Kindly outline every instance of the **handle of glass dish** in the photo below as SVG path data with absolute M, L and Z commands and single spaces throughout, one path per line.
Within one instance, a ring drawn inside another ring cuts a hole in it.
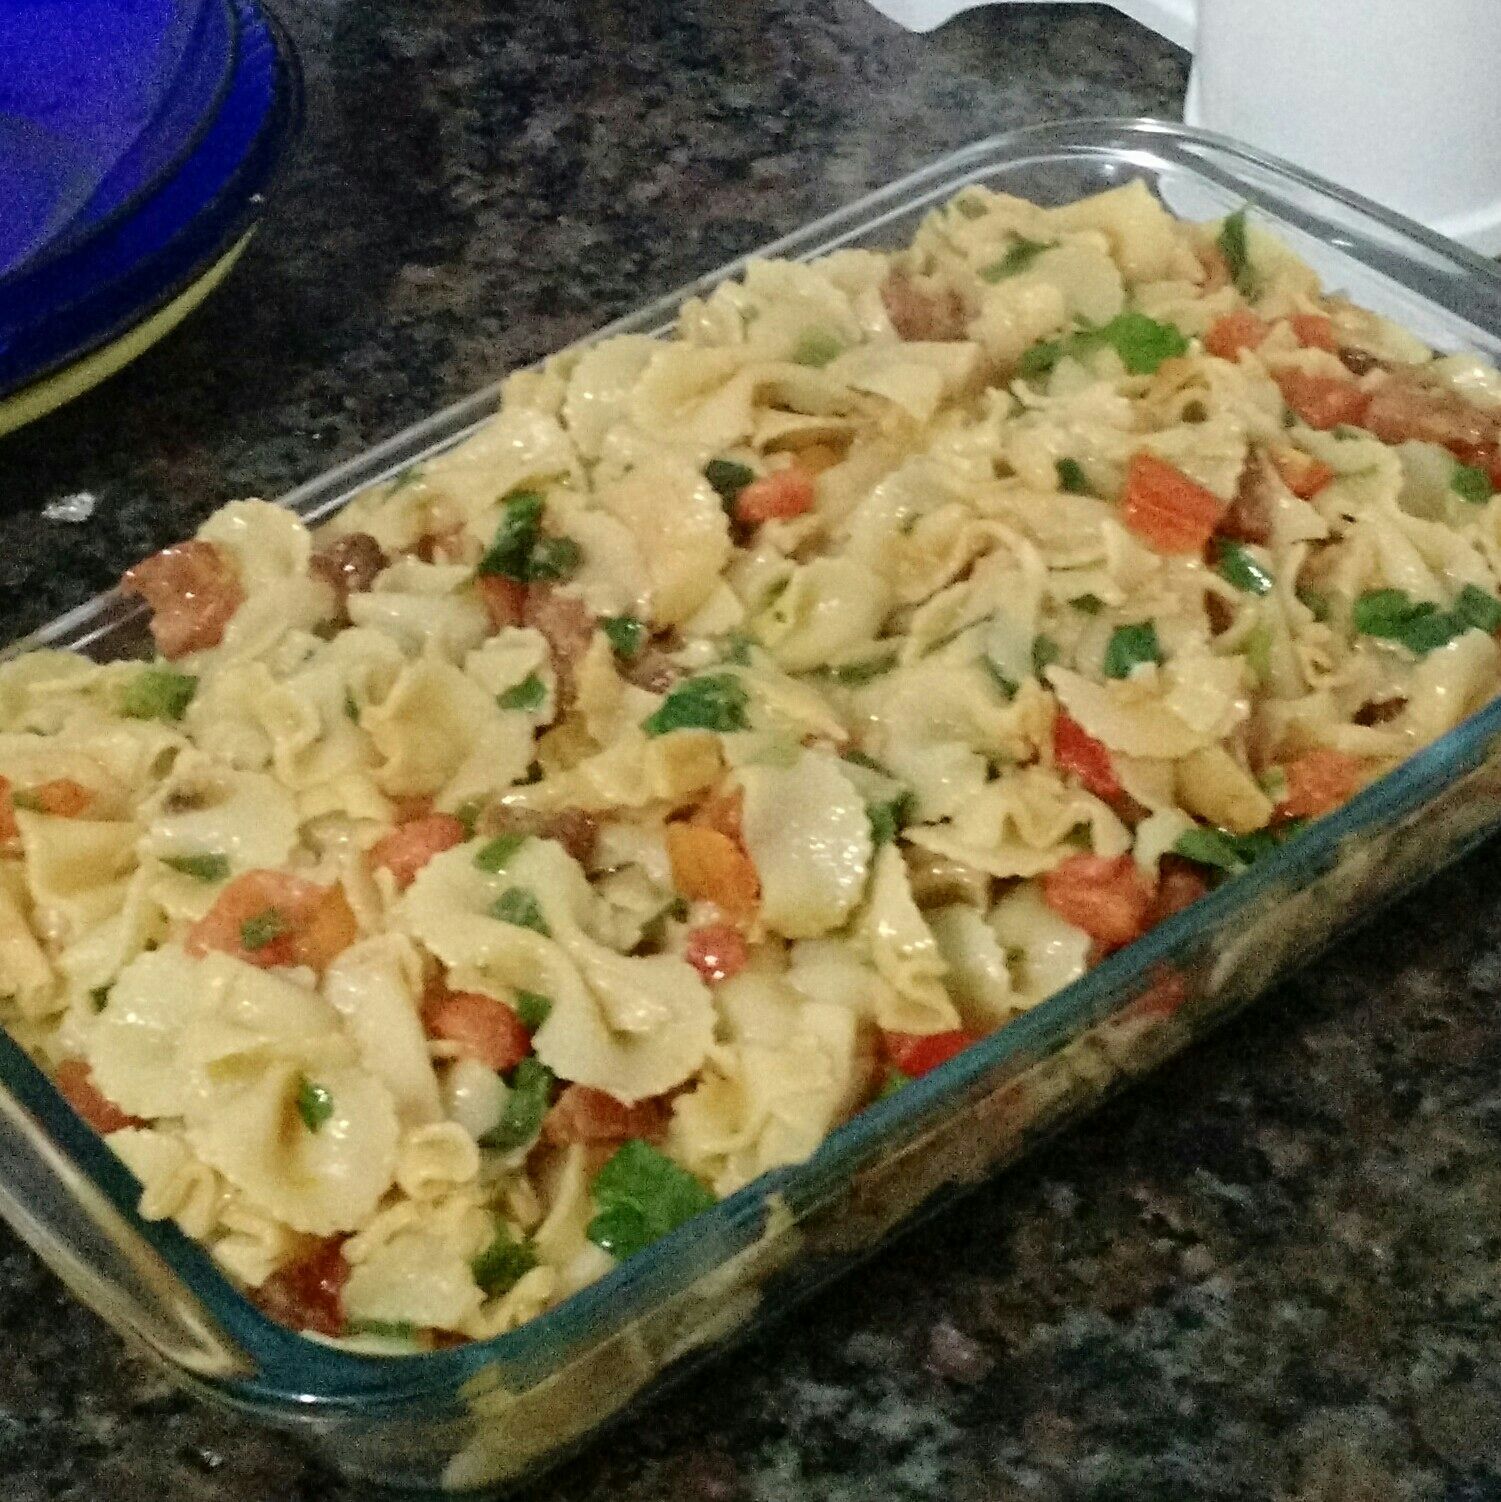
M 68 1160 L 15 1097 L 0 1090 L 0 1214 L 72 1291 L 116 1328 L 136 1337 L 160 1356 L 198 1376 L 214 1380 L 250 1375 L 254 1368 L 248 1357 L 220 1330 L 188 1288 L 97 1187 Z

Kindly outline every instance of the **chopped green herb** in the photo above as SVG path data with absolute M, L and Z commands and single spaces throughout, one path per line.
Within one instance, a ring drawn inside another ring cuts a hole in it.
M 28 790 L 19 790 L 12 793 L 11 801 L 14 808 L 28 812 L 39 813 L 44 811 L 40 799 L 32 792 Z
M 1044 634 L 1039 634 L 1034 639 L 1032 650 L 1032 663 L 1034 672 L 1041 677 L 1047 668 L 1058 661 L 1061 655 L 1061 649 L 1052 638 Z
M 886 1100 L 910 1083 L 913 1078 L 894 1066 L 890 1066 L 876 1097 L 877 1100 Z
M 716 1197 L 688 1171 L 644 1141 L 634 1140 L 624 1143 L 605 1164 L 594 1181 L 592 1193 L 598 1212 L 588 1224 L 587 1238 L 620 1260 L 638 1252 L 713 1205 Z
M 287 931 L 287 923 L 280 911 L 273 906 L 246 920 L 241 924 L 241 946 L 248 951 L 257 951 L 267 946 Z
M 530 1031 L 534 1031 L 542 1025 L 550 1014 L 553 1003 L 546 995 L 523 989 L 516 992 L 515 1010 L 523 1024 Z
M 464 829 L 466 840 L 474 837 L 477 822 L 482 811 L 482 805 L 479 799 L 471 799 L 462 804 L 453 811 L 453 816 L 460 822 Z
M 895 840 L 900 830 L 911 817 L 915 798 L 910 792 L 904 791 L 896 797 L 884 802 L 868 805 L 867 809 L 873 844 L 878 848 Z
M 1249 671 L 1257 686 L 1265 685 L 1270 680 L 1272 639 L 1270 629 L 1263 623 L 1254 627 L 1245 637 L 1243 654 Z
M 1243 207 L 1224 220 L 1216 242 L 1224 257 L 1236 288 L 1247 298 L 1254 297 L 1258 289 L 1257 280 L 1250 256 L 1247 226 L 1247 209 Z
M 354 1319 L 347 1322 L 344 1330 L 345 1336 L 361 1336 L 406 1341 L 414 1341 L 416 1334 L 416 1327 L 411 1321 L 392 1321 L 373 1319 Z
M 491 1244 L 472 1261 L 471 1270 L 475 1281 L 488 1298 L 505 1293 L 517 1283 L 522 1276 L 537 1265 L 537 1257 L 530 1243 L 517 1240 L 506 1225 L 499 1223 Z
M 1021 236 L 1012 247 L 997 261 L 981 269 L 978 274 L 982 280 L 993 284 L 1021 273 L 1043 252 L 1054 247 L 1047 243 L 1034 241 Z
M 829 332 L 822 330 L 809 330 L 801 336 L 791 355 L 793 362 L 815 368 L 822 368 L 840 355 L 844 349 L 843 343 Z
M 175 871 L 206 883 L 225 880 L 229 873 L 229 860 L 223 853 L 202 853 L 162 857 L 162 863 Z
M 1089 616 L 1097 616 L 1104 608 L 1104 602 L 1097 596 L 1092 593 L 1087 593 L 1068 601 L 1072 607 Z
M 478 573 L 485 575 L 499 575 L 524 583 L 530 578 L 529 564 L 540 534 L 540 526 L 544 503 L 542 495 L 536 491 L 522 490 L 513 492 L 504 498 L 501 518 L 492 542 L 478 564 Z
M 1455 599 L 1453 610 L 1454 614 L 1469 625 L 1489 635 L 1501 628 L 1501 602 L 1494 596 L 1472 584 L 1466 584 Z
M 1443 612 L 1430 602 L 1414 602 L 1403 590 L 1383 589 L 1363 593 L 1352 606 L 1352 623 L 1358 632 L 1380 639 L 1395 641 L 1420 656 L 1442 647 L 1476 623 L 1457 611 Z
M 1123 679 L 1129 676 L 1135 668 L 1144 664 L 1159 663 L 1163 660 L 1154 623 L 1148 621 L 1116 627 L 1107 644 L 1103 665 L 1106 676 L 1115 679 Z
M 856 687 L 868 683 L 892 670 L 896 664 L 896 654 L 889 653 L 860 662 L 824 666 L 814 670 L 813 675 L 841 686 Z
M 497 703 L 500 708 L 508 710 L 535 711 L 542 706 L 546 698 L 546 687 L 539 675 L 533 672 L 516 685 L 497 696 Z
M 1331 612 L 1331 603 L 1327 594 L 1308 586 L 1300 586 L 1296 591 L 1297 598 L 1311 613 L 1316 621 L 1324 622 L 1329 619 Z
M 647 636 L 647 629 L 644 622 L 631 615 L 603 617 L 599 623 L 610 644 L 615 655 L 625 661 L 632 661 L 639 655 Z
M 1451 489 L 1463 500 L 1472 504 L 1485 504 L 1491 499 L 1494 493 L 1489 474 L 1485 469 L 1475 466 L 1457 464 L 1451 477 Z
M 576 573 L 583 560 L 582 549 L 576 541 L 566 536 L 549 537 L 537 539 L 528 562 L 526 578 L 529 582 L 545 581 L 550 582 L 566 580 Z
M 1215 568 L 1219 574 L 1238 589 L 1257 595 L 1266 595 L 1274 586 L 1274 581 L 1270 573 L 1248 550 L 1243 543 L 1222 539 L 1218 545 Z
M 1165 360 L 1185 354 L 1189 347 L 1187 339 L 1175 325 L 1157 321 L 1140 312 L 1129 311 L 1120 314 L 1104 325 L 1033 345 L 1023 355 L 1018 366 L 1018 373 L 1028 378 L 1046 375 L 1065 357 L 1082 359 L 1104 347 L 1113 348 L 1130 374 L 1154 374 Z
M 536 1138 L 551 1100 L 555 1077 L 549 1069 L 532 1056 L 517 1064 L 508 1081 L 508 1092 L 500 1121 L 479 1140 L 483 1147 L 501 1151 L 509 1151 L 526 1145 Z
M 1002 670 L 994 660 L 987 656 L 982 656 L 979 660 L 979 664 L 1001 695 L 1008 700 L 1013 699 L 1019 690 L 1019 684 Z
M 98 1014 L 106 1008 L 112 987 L 108 985 L 103 985 L 91 989 L 89 993 L 93 1011 Z
M 1057 460 L 1055 468 L 1060 488 L 1067 493 L 1079 495 L 1090 495 L 1092 491 L 1087 475 L 1078 461 L 1068 457 Z
M 299 1082 L 296 1100 L 298 1113 L 306 1129 L 312 1133 L 318 1132 L 331 1116 L 334 1108 L 332 1096 L 326 1088 L 303 1076 Z
M 506 833 L 489 840 L 474 856 L 474 864 L 485 872 L 496 873 L 502 871 L 510 860 L 525 842 L 527 836 L 519 833 Z
M 654 712 L 643 721 L 643 728 L 650 735 L 661 735 L 675 730 L 695 728 L 727 733 L 746 730 L 749 723 L 746 712 L 749 696 L 738 678 L 731 674 L 709 674 L 688 679 L 674 686 Z
M 750 665 L 750 649 L 755 644 L 753 638 L 742 632 L 730 631 L 722 638 L 721 657 L 723 663 L 740 666 Z
M 736 461 L 718 458 L 708 462 L 703 471 L 705 477 L 713 489 L 718 493 L 725 508 L 730 510 L 742 490 L 755 479 L 755 472 L 747 466 Z
M 197 678 L 164 667 L 147 667 L 124 685 L 121 697 L 121 711 L 125 716 L 137 719 L 180 720 L 194 697 L 198 686 Z
M 1240 871 L 1272 852 L 1302 829 L 1304 821 L 1293 820 L 1274 829 L 1268 828 L 1241 835 L 1234 835 L 1225 830 L 1209 826 L 1197 826 L 1182 835 L 1173 847 L 1176 854 L 1202 865 L 1232 873 Z
M 343 711 L 346 717 L 352 722 L 358 723 L 360 716 L 359 706 L 351 691 L 346 688 L 343 701 Z
M 523 887 L 512 887 L 503 892 L 495 901 L 490 910 L 492 916 L 508 923 L 537 932 L 544 937 L 551 937 L 551 932 L 535 894 Z

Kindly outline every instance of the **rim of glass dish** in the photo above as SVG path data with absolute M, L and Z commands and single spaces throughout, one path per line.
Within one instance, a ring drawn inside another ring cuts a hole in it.
M 135 1211 L 139 1188 L 120 1159 L 68 1109 L 47 1078 L 6 1038 L 2 1052 L 22 1077 L 5 1082 L 41 1119 L 49 1134 L 202 1304 L 204 1311 L 258 1369 L 251 1375 L 202 1380 L 251 1409 L 296 1407 L 304 1413 L 356 1407 L 368 1417 L 391 1405 L 444 1397 L 495 1362 L 554 1371 L 569 1355 L 617 1332 L 718 1265 L 702 1249 L 751 1247 L 773 1199 L 785 1200 L 800 1214 L 858 1171 L 880 1161 L 881 1149 L 908 1143 L 1004 1065 L 1023 1066 L 1074 1038 L 1082 1025 L 1106 1018 L 1153 970 L 1274 888 L 1298 885 L 1324 868 L 1343 844 L 1412 813 L 1478 765 L 1501 728 L 1500 697 L 1266 858 L 930 1074 L 836 1128 L 806 1161 L 767 1172 L 565 1301 L 506 1334 L 442 1351 L 378 1357 L 323 1344 L 271 1321 L 214 1265 L 207 1252 L 169 1222 L 146 1222 Z M 1027 126 L 970 143 L 828 215 L 728 262 L 567 346 L 590 344 L 626 329 L 650 332 L 686 299 L 740 273 L 752 259 L 828 253 L 849 239 L 918 212 L 996 169 L 1059 158 L 1096 156 L 1192 172 L 1243 197 L 1249 185 L 1198 152 L 1354 212 L 1454 271 L 1472 277 L 1495 303 L 1494 336 L 1501 337 L 1501 274 L 1484 258 L 1346 190 L 1217 134 L 1148 118 L 1101 118 Z M 453 443 L 494 409 L 500 380 L 284 495 L 280 501 L 314 523 L 424 450 Z M 85 647 L 96 617 L 108 614 L 107 631 L 144 612 L 122 610 L 118 592 L 108 590 L 12 645 L 2 656 L 60 642 Z

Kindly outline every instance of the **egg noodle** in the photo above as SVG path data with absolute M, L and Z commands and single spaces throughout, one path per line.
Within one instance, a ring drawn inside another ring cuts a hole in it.
M 1056 210 L 968 188 L 894 254 L 847 249 L 810 265 L 763 262 L 682 309 L 672 337 L 618 336 L 510 377 L 497 415 L 460 446 L 371 490 L 314 534 L 286 509 L 240 500 L 125 577 L 151 608 L 158 659 L 106 663 L 40 650 L 0 666 L 0 1016 L 141 1182 L 141 1214 L 176 1220 L 269 1314 L 318 1336 L 393 1355 L 501 1333 L 545 1310 L 763 1171 L 805 1158 L 837 1124 L 1033 1006 L 1455 725 L 1498 691 L 1501 380 L 1476 358 L 1435 354 L 1384 320 L 1321 291 L 1311 271 L 1243 213 L 1209 226 L 1178 223 L 1138 184 Z

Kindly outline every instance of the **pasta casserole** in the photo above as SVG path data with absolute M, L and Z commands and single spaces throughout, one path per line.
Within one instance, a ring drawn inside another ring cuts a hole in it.
M 1501 680 L 1501 377 L 1473 357 L 1436 354 L 1402 330 L 1334 294 L 1243 211 L 1211 225 L 1180 223 L 1139 183 L 1057 209 L 968 187 L 894 253 L 843 250 L 811 265 L 763 261 L 683 309 L 669 338 L 612 337 L 510 377 L 497 414 L 456 447 L 375 487 L 315 532 L 277 505 L 238 500 L 124 578 L 149 609 L 156 659 L 103 663 L 37 650 L 0 665 L 0 1018 L 140 1181 L 142 1215 L 175 1220 L 266 1313 L 312 1336 L 391 1356 L 501 1334 L 545 1310 L 767 1170 L 806 1158 L 837 1125 L 1017 1017 L 1357 792 L 1493 697 Z M 1179 999 L 1167 983 L 1147 1001 L 1168 1016 Z

